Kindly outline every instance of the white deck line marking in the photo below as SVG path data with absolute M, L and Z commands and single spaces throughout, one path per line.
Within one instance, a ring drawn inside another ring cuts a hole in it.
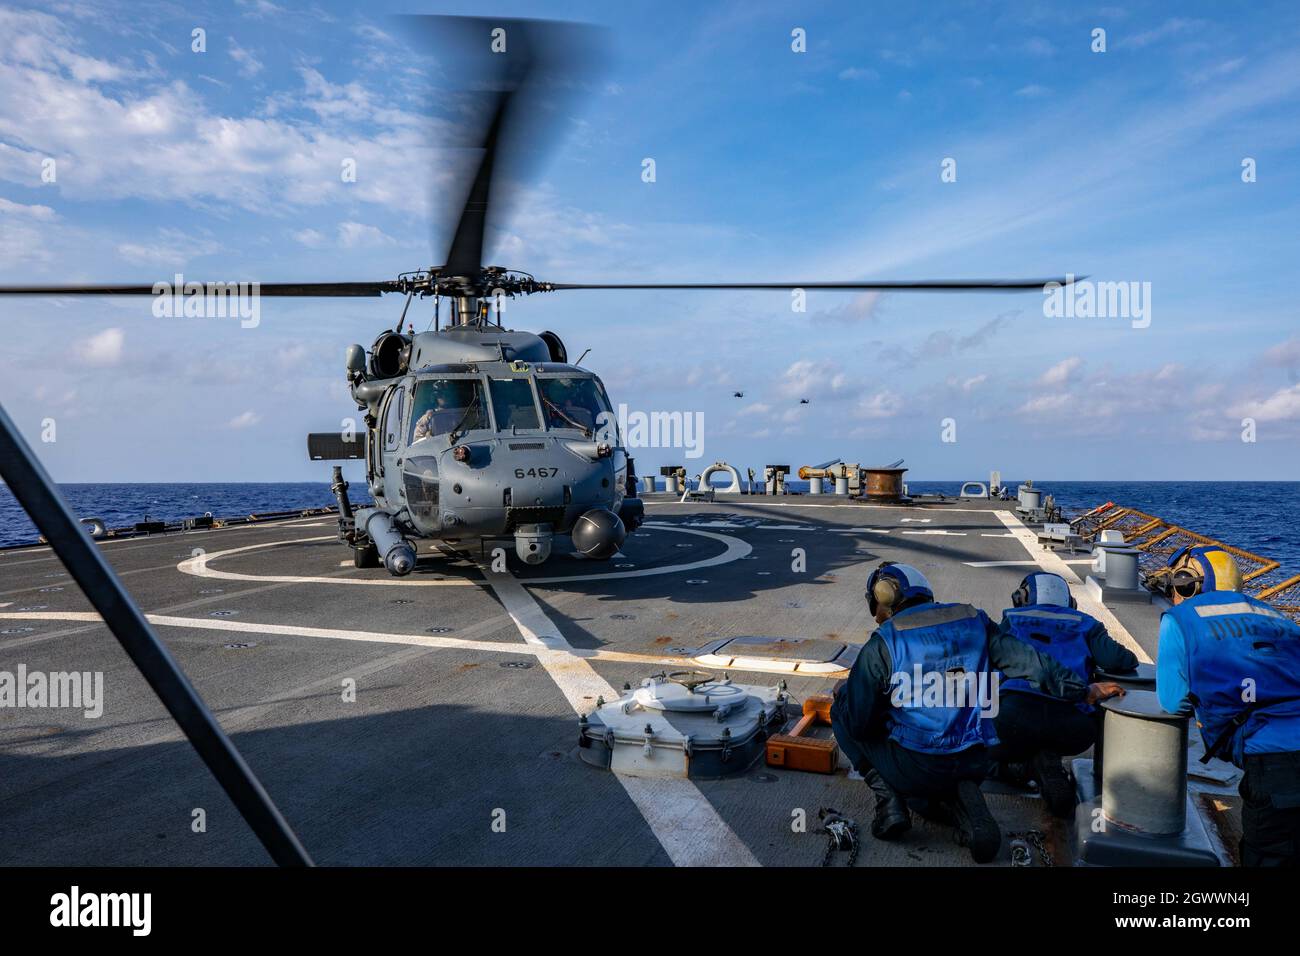
M 616 776 L 675 866 L 759 866 L 755 857 L 691 780 L 678 778 L 640 778 L 616 772 Z M 523 582 L 512 575 L 486 573 L 488 580 L 526 642 L 537 647 L 537 658 L 577 713 L 593 710 L 595 697 L 615 700 L 621 695 L 602 677 L 596 673 L 587 660 L 578 657 L 537 600 L 526 589 Z
M 229 619 L 195 618 L 153 614 L 145 614 L 151 625 L 272 635 L 298 636 L 380 643 L 406 644 L 429 647 L 521 653 L 519 646 L 505 642 L 480 641 L 454 638 L 288 625 L 268 624 Z M 50 620 L 95 623 L 103 623 L 98 612 L 0 612 L 0 619 Z
M 295 625 L 265 624 L 234 619 L 191 618 L 171 615 L 146 614 L 146 620 L 157 626 L 254 634 L 417 646 L 434 649 L 448 649 L 538 657 L 543 644 L 521 646 L 517 643 L 389 632 L 358 631 Z M 650 664 L 660 669 L 666 665 L 698 666 L 694 658 L 596 649 L 571 648 L 567 653 L 585 661 L 603 661 Z M 102 618 L 95 612 L 0 612 L 0 620 L 57 621 L 102 625 Z M 824 674 L 798 671 L 798 676 L 831 679 L 843 676 L 843 672 Z M 0 642 L 0 652 L 14 649 L 30 641 L 30 639 Z M 765 673 L 770 671 L 732 664 L 727 670 L 748 673 Z M 54 638 L 61 634 L 32 635 L 36 639 Z
M 205 554 L 198 557 L 186 559 L 177 564 L 176 568 L 183 573 L 205 578 L 283 583 L 319 583 L 353 585 L 384 586 L 400 585 L 411 586 L 480 586 L 480 581 L 455 577 L 438 580 L 367 579 L 289 575 L 271 575 L 249 574 L 216 570 L 207 566 L 214 560 L 240 553 L 287 545 L 332 540 L 337 540 L 336 534 L 314 537 L 262 543 Z
M 752 553 L 751 545 L 736 537 L 685 527 L 670 523 L 657 523 L 647 522 L 645 526 L 713 539 L 726 545 L 726 550 L 720 555 L 692 562 L 626 571 L 521 579 L 525 585 L 552 584 L 562 584 L 570 582 L 644 577 L 700 569 L 736 561 Z
M 143 535 L 109 539 L 101 539 L 97 541 L 100 547 L 116 545 L 134 544 L 142 547 L 161 540 L 182 541 L 188 539 L 192 541 L 203 540 L 213 533 L 225 531 L 235 532 L 251 529 L 268 530 L 317 526 L 332 523 L 318 519 L 296 519 L 288 520 L 272 519 L 266 521 L 216 527 L 209 529 L 198 529 L 190 531 L 176 530 L 154 535 Z M 0 559 L 37 553 L 46 554 L 45 561 L 58 561 L 49 545 L 34 544 L 0 553 Z M 304 524 L 312 520 L 317 524 Z M 36 563 L 32 562 L 14 562 L 19 563 Z
M 683 523 L 646 522 L 644 526 L 649 527 L 693 528 L 712 529 L 771 531 L 803 531 L 808 532 L 826 530 L 815 525 L 747 524 L 723 521 L 699 521 L 689 520 Z
M 1140 662 L 1152 663 L 1152 659 L 1142 647 L 1131 635 L 1110 609 L 1090 596 L 1079 577 L 1059 555 L 1038 545 L 1037 535 L 1010 512 L 996 511 L 997 516 L 1019 541 L 1034 560 L 1043 570 L 1060 575 L 1069 583 L 1079 609 L 1099 620 L 1105 625 L 1111 637 L 1134 652 Z
M 279 583 L 314 583 L 381 586 L 482 586 L 485 582 L 466 578 L 450 577 L 439 580 L 400 578 L 382 578 L 368 579 L 312 576 L 250 574 L 217 570 L 210 567 L 211 562 L 231 555 L 280 546 L 338 539 L 334 534 L 314 537 L 261 543 L 215 552 L 183 560 L 176 565 L 177 570 L 197 577 Z M 634 570 L 531 578 L 526 583 L 530 585 L 550 584 L 644 577 L 696 570 L 735 561 L 749 554 L 753 549 L 747 542 L 735 537 L 683 527 L 670 523 L 646 523 L 650 527 L 714 539 L 727 546 L 721 554 L 696 561 Z
M 922 530 L 903 530 L 899 533 L 903 535 L 923 535 L 946 536 L 966 536 L 966 532 L 959 532 L 937 529 L 926 529 Z
M 1008 532 L 1002 533 L 981 533 L 981 537 L 992 538 L 1012 538 L 1016 536 Z
M 1039 563 L 1034 560 L 1006 560 L 1004 561 L 973 561 L 963 562 L 964 566 L 979 568 L 1006 567 L 1035 566 Z

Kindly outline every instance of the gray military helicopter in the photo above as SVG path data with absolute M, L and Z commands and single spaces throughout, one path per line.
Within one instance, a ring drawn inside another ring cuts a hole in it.
M 395 327 L 383 329 L 369 349 L 355 343 L 346 349 L 345 373 L 358 409 L 364 411 L 364 432 L 309 434 L 308 450 L 311 460 L 364 460 L 373 505 L 353 509 L 340 466 L 334 466 L 332 488 L 338 502 L 340 539 L 352 548 L 357 568 L 385 567 L 392 575 L 405 576 L 416 568 L 419 542 L 445 543 L 454 548 L 512 540 L 518 558 L 532 566 L 548 560 L 558 540 L 585 557 L 604 561 L 618 553 L 627 532 L 642 523 L 645 505 L 637 498 L 634 463 L 623 443 L 604 384 L 596 374 L 571 361 L 558 334 L 508 329 L 501 323 L 504 299 L 563 290 L 682 290 L 1032 291 L 1065 279 L 683 283 L 559 283 L 540 281 L 525 272 L 484 264 L 484 238 L 502 142 L 522 143 L 505 134 L 538 114 L 526 96 L 564 76 L 563 63 L 573 61 L 579 26 L 542 21 L 430 16 L 403 17 L 418 37 L 438 45 L 455 41 L 461 76 L 477 77 L 483 123 L 479 158 L 443 264 L 374 282 L 261 283 L 259 295 L 277 297 L 370 297 L 403 294 L 406 301 Z M 156 295 L 153 284 L 129 285 L 3 286 L 0 295 Z M 427 332 L 402 331 L 413 299 L 434 297 L 434 327 Z M 448 321 L 442 322 L 442 299 L 449 302 Z

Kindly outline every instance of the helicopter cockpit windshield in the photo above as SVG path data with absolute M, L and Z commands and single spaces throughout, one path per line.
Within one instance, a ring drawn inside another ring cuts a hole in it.
M 541 427 L 532 387 L 528 378 L 491 378 L 489 383 L 494 415 L 498 430 L 509 431 L 519 429 L 537 429 Z
M 603 390 L 595 379 L 580 377 L 539 377 L 537 381 L 540 395 L 547 419 L 547 427 L 551 429 L 579 429 L 590 435 L 603 425 L 602 415 L 611 416 L 610 406 Z
M 411 418 L 411 442 L 456 431 L 461 433 L 489 427 L 486 407 L 483 400 L 481 382 L 476 379 L 437 379 L 417 382 Z

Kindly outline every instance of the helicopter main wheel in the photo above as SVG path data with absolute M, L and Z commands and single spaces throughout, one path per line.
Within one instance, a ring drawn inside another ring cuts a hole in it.
M 354 547 L 354 567 L 360 569 L 371 569 L 380 567 L 381 563 L 376 545 L 372 542 L 364 547 Z

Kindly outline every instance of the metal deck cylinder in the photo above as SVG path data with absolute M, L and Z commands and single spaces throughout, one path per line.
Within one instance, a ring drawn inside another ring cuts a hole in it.
M 809 478 L 809 494 L 818 495 L 823 494 L 823 478 L 819 476 Z
M 651 493 L 655 492 L 656 488 L 655 478 L 652 476 L 644 476 L 642 479 L 642 487 L 644 492 Z
M 846 496 L 849 494 L 849 480 L 847 476 L 840 476 L 835 478 L 835 495 Z
M 667 492 L 674 495 L 681 494 L 682 490 L 681 483 L 676 475 L 670 475 L 665 478 Z
M 1188 717 L 1163 711 L 1154 692 L 1135 690 L 1122 697 L 1103 702 L 1104 718 L 1105 761 L 1102 776 L 1102 811 L 1107 822 L 1126 830 L 1154 835 L 1170 835 L 1182 833 L 1186 826 L 1186 797 Z
M 866 483 L 865 495 L 868 500 L 879 503 L 901 502 L 905 496 L 902 477 L 908 468 L 865 468 Z
M 1139 557 L 1136 549 L 1129 547 L 1105 547 L 1105 582 L 1107 587 L 1128 590 L 1136 590 L 1139 586 Z

